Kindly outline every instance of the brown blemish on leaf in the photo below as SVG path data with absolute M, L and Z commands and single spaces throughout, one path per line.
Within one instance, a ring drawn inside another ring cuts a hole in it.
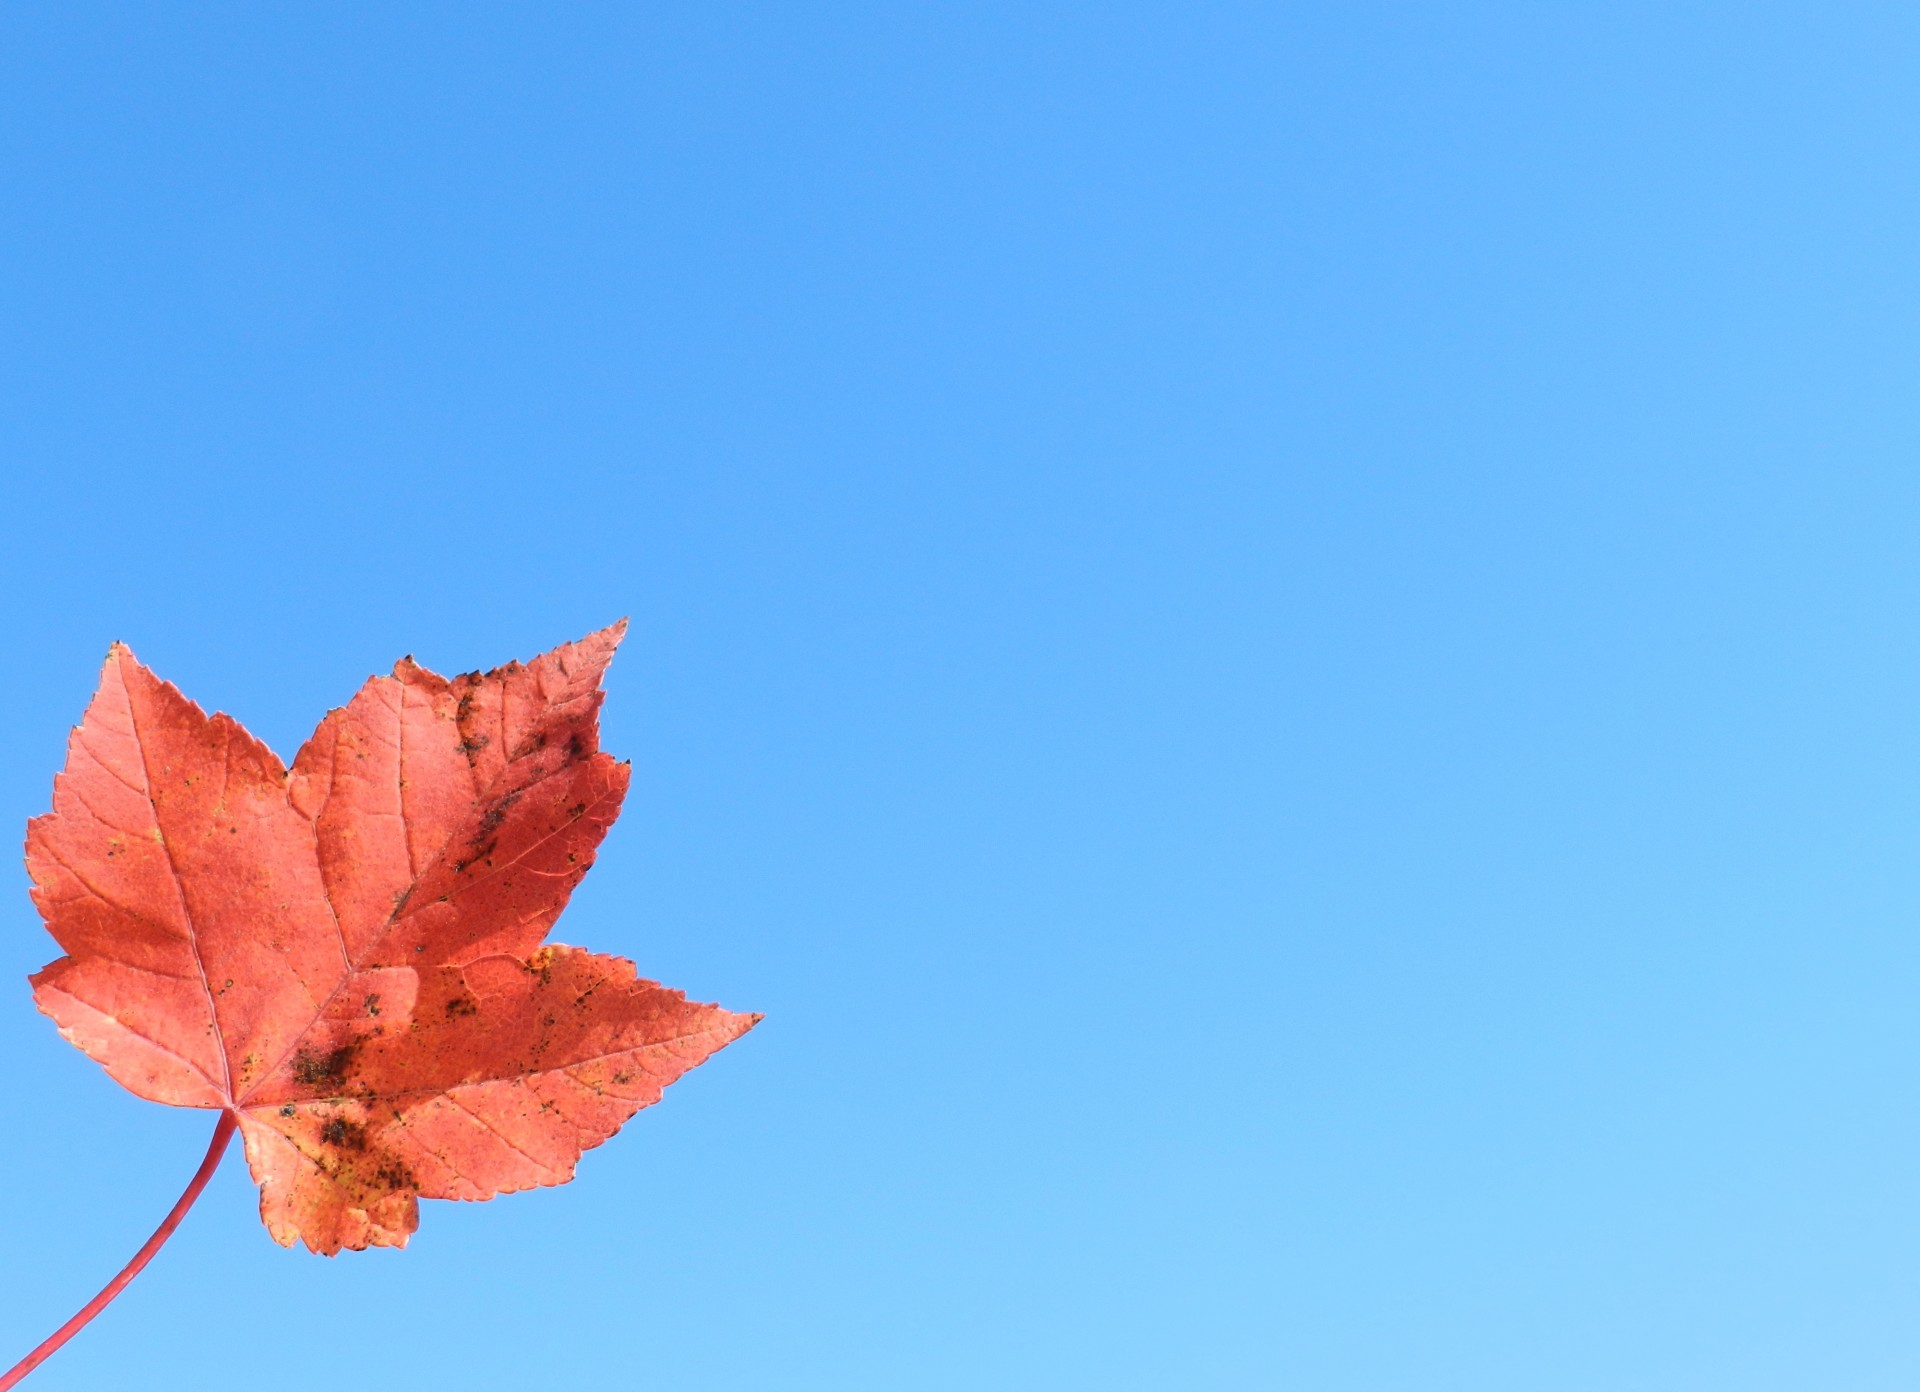
M 367 1147 L 366 1127 L 343 1116 L 332 1116 L 324 1122 L 320 1131 L 320 1138 L 323 1144 L 347 1150 L 362 1151 Z
M 403 1162 L 388 1156 L 373 1170 L 372 1179 L 377 1185 L 389 1191 L 418 1189 L 418 1182 L 412 1170 Z
M 483 814 L 476 832 L 469 839 L 469 845 L 478 845 L 486 841 L 504 821 L 508 812 L 520 799 L 521 793 L 517 790 L 504 796 Z M 486 850 L 492 850 L 490 844 Z
M 319 1089 L 337 1089 L 346 1082 L 359 1046 L 357 1042 L 350 1042 L 321 1053 L 304 1047 L 297 1051 L 291 1063 L 291 1072 L 294 1080 L 304 1086 Z

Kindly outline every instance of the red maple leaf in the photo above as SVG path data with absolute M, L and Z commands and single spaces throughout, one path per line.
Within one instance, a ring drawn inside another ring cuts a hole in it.
M 446 680 L 405 659 L 325 718 L 289 768 L 227 715 L 209 716 L 115 645 L 55 786 L 53 811 L 30 822 L 26 855 L 36 904 L 66 955 L 32 978 L 37 1006 L 129 1091 L 160 1103 L 220 1110 L 224 1135 L 238 1127 L 272 1237 L 325 1253 L 407 1242 L 421 1197 L 471 1200 L 569 1180 L 583 1151 L 604 1141 L 681 1074 L 748 1030 L 760 1018 L 697 1003 L 637 975 L 629 961 L 543 942 L 619 811 L 630 769 L 597 748 L 601 677 L 625 629 L 622 623 L 528 662 Z

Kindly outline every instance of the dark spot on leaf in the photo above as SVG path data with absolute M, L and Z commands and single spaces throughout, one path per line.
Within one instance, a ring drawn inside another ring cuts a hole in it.
M 378 993 L 372 993 L 365 998 L 364 1008 L 369 1016 L 377 1016 L 381 1013 L 379 1004 L 380 998 Z
M 350 1150 L 364 1150 L 366 1146 L 366 1134 L 364 1126 L 340 1116 L 335 1116 L 328 1119 L 321 1127 L 320 1138 L 324 1144 Z
M 449 1000 L 444 1008 L 448 1019 L 469 1017 L 478 1013 L 478 1004 L 472 997 L 463 995 Z
M 417 1180 L 411 1171 L 404 1163 L 388 1157 L 373 1172 L 372 1179 L 376 1184 L 391 1191 L 418 1188 Z
M 521 794 L 518 790 L 509 793 L 483 814 L 478 829 L 470 839 L 469 844 L 477 845 L 486 840 L 503 822 L 507 812 L 519 799 Z
M 304 1048 L 297 1052 L 290 1067 L 296 1081 L 305 1086 L 319 1088 L 336 1088 L 344 1083 L 358 1048 L 357 1044 L 347 1043 L 325 1053 Z

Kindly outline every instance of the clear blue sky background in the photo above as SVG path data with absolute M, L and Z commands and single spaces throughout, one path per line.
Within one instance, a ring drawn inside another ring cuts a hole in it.
M 235 1162 L 130 1295 L 30 1385 L 56 1389 L 364 1386 L 828 1389 L 1861 1390 L 1920 1386 L 1920 1029 L 1920 17 L 1909 4 L 968 4 L 26 5 L 0 6 L 0 823 L 37 813 L 112 638 L 289 755 L 322 712 L 405 651 L 448 672 L 520 657 L 631 613 L 605 721 L 637 790 L 558 936 L 633 956 L 647 974 L 769 1019 L 587 1161 L 575 1185 L 484 1205 L 430 1205 L 412 1250 L 323 1260 L 272 1246 Z M 52 955 L 15 862 L 1 909 L 0 1363 L 63 1319 L 144 1237 L 199 1158 L 209 1122 L 126 1096 L 32 1010 L 22 978 Z

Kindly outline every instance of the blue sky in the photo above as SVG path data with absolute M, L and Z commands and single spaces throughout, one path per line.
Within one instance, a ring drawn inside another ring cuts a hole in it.
M 771 1389 L 1903 1389 L 1920 1380 L 1915 989 L 1920 983 L 1920 546 L 1919 15 L 1894 4 L 8 5 L 0 9 L 0 821 L 36 814 L 110 640 L 290 755 L 321 713 L 404 652 L 446 672 L 496 664 L 632 615 L 606 711 L 606 746 L 634 760 L 634 795 L 556 936 L 633 957 L 647 975 L 768 1020 L 587 1160 L 573 1186 L 479 1205 L 430 1204 L 412 1249 L 323 1260 L 273 1247 L 234 1160 L 157 1264 L 31 1387 L 756 1386 Z M 120 1265 L 195 1167 L 208 1121 L 126 1096 L 32 1010 L 23 978 L 53 955 L 16 863 L 0 917 L 4 1225 L 0 1343 L 24 1352 Z

